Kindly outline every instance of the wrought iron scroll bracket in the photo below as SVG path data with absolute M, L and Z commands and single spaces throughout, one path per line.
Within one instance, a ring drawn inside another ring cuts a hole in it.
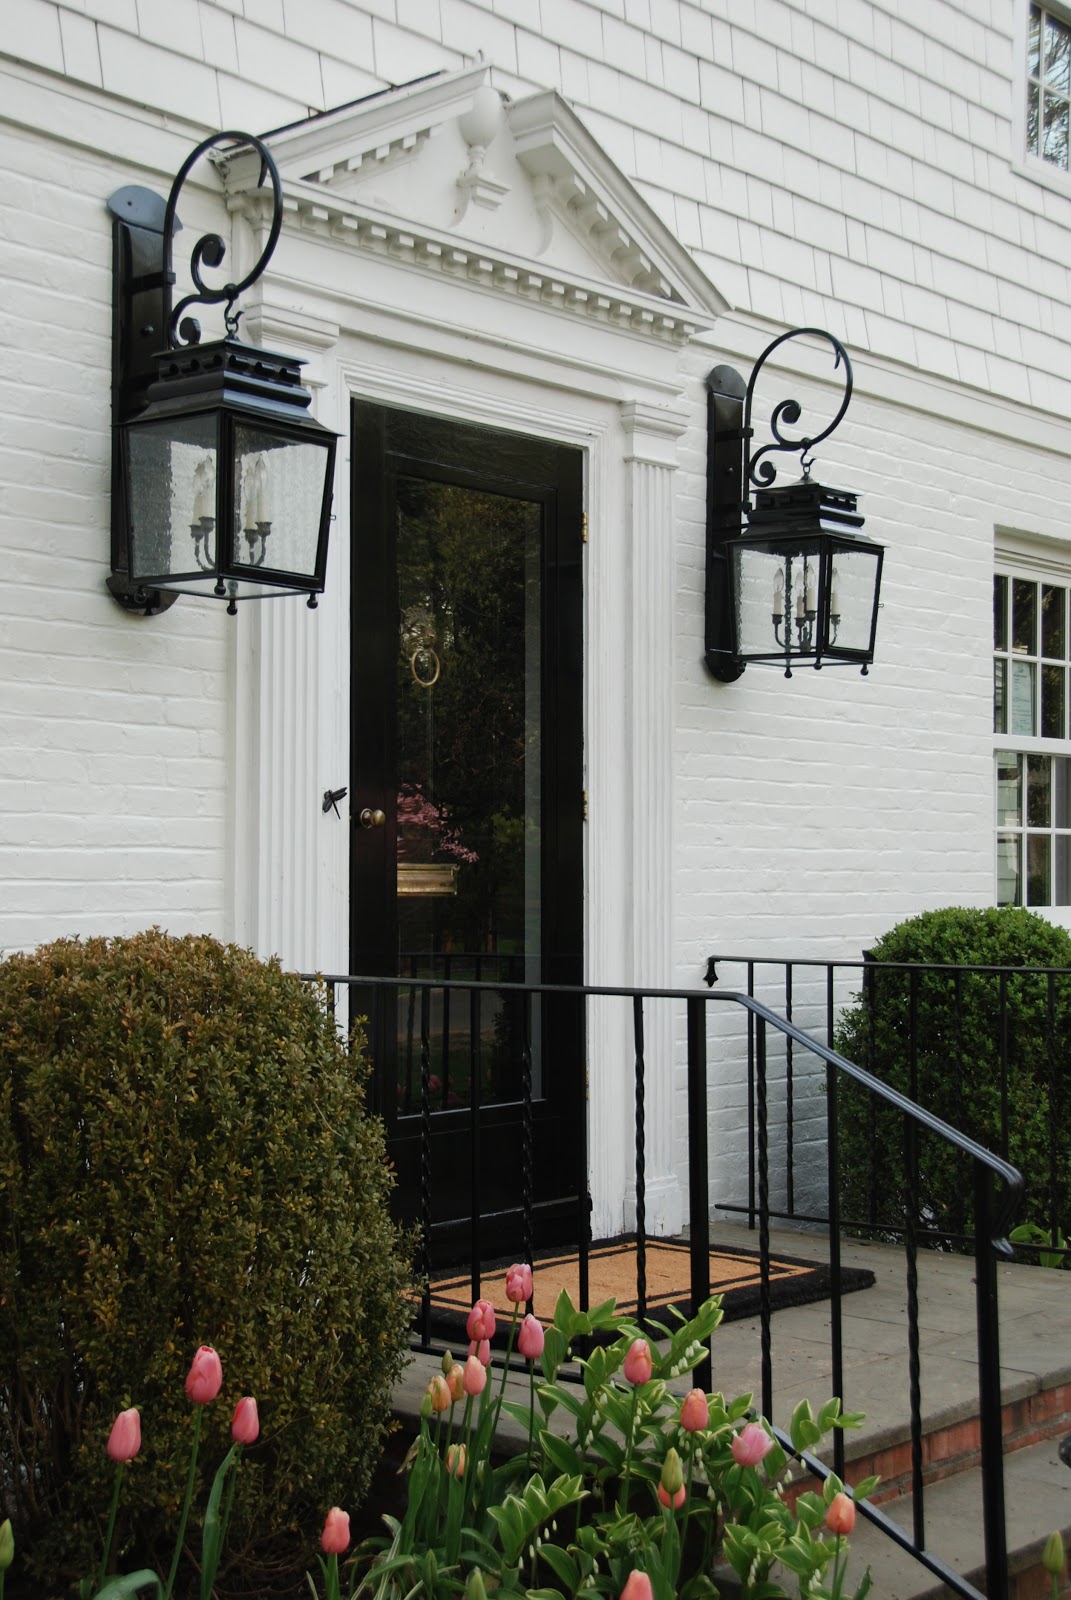
M 796 439 L 787 438 L 782 431 L 782 423 L 794 428 L 802 416 L 802 406 L 794 399 L 782 400 L 772 411 L 769 428 L 775 442 L 763 447 L 748 457 L 746 468 L 747 487 L 768 487 L 776 479 L 776 466 L 767 457 L 776 452 L 799 454 L 804 477 L 809 475 L 810 453 L 815 446 L 834 432 L 846 412 L 853 391 L 853 373 L 847 350 L 837 338 L 825 330 L 809 327 L 792 330 L 771 342 L 761 354 L 753 367 L 744 398 L 743 417 L 743 435 L 745 450 L 753 439 L 752 412 L 755 391 L 759 375 L 768 358 L 782 345 L 791 340 L 804 337 L 824 339 L 834 349 L 834 369 L 843 369 L 844 395 L 834 417 L 822 431 Z
M 192 168 L 201 157 L 218 145 L 252 147 L 260 157 L 261 165 L 258 187 L 263 186 L 266 177 L 270 178 L 273 195 L 273 213 L 267 241 L 252 269 L 237 283 L 229 282 L 216 289 L 204 283 L 201 267 L 216 268 L 222 264 L 226 251 L 225 241 L 217 234 L 209 233 L 198 240 L 191 253 L 190 271 L 196 291 L 184 297 L 169 313 L 167 335 L 170 348 L 199 343 L 201 331 L 197 318 L 183 317 L 186 310 L 194 304 L 223 304 L 228 337 L 236 336 L 240 313 L 234 310 L 235 302 L 264 272 L 275 250 L 282 224 L 282 187 L 277 166 L 269 150 L 257 137 L 245 133 L 230 131 L 216 134 L 203 141 L 189 155 L 174 179 L 166 206 L 163 231 L 165 291 L 169 297 L 175 278 L 173 266 L 173 228 L 180 191 Z

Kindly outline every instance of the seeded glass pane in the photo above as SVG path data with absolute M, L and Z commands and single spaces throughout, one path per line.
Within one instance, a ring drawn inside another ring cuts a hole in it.
M 1015 652 L 1030 655 L 1037 655 L 1036 614 L 1036 603 L 1037 585 L 1026 580 L 1014 579 L 1012 589 L 1012 647 Z
M 1065 692 L 1066 672 L 1064 668 L 1046 664 L 1041 670 L 1041 733 L 1043 737 L 1059 739 L 1064 738 Z
M 1047 18 L 1045 79 L 1048 86 L 1066 93 L 1071 87 L 1071 29 L 1049 14 Z
M 1035 155 L 1039 155 L 1039 129 L 1040 123 L 1039 90 L 1037 84 L 1029 83 L 1027 94 L 1027 151 Z
M 1042 655 L 1057 660 L 1066 660 L 1066 591 L 1063 587 L 1043 585 L 1041 592 L 1041 613 Z
M 1041 14 L 1039 6 L 1032 4 L 1030 8 L 1028 30 L 1028 73 L 1036 78 L 1040 73 L 1040 58 Z
M 997 841 L 997 899 L 999 905 L 1021 905 L 1020 860 L 1021 835 L 1001 835 Z
M 1056 756 L 1053 760 L 1053 825 L 1057 828 L 1071 828 L 1071 759 Z
M 994 578 L 994 648 L 999 651 L 1006 651 L 1008 635 L 1007 620 L 1008 596 L 1008 578 L 997 574 Z
M 1003 659 L 995 659 L 994 664 L 994 730 L 997 734 L 1006 732 L 1007 709 L 1007 679 L 1008 663 Z
M 1011 755 L 999 757 L 997 771 L 997 805 L 998 825 L 1005 828 L 1016 828 L 1022 825 L 1021 810 L 1020 765 L 1018 756 Z
M 1013 661 L 1011 665 L 1011 733 L 1033 736 L 1037 734 L 1035 700 L 1036 666 L 1032 663 Z
M 1026 840 L 1027 854 L 1027 904 L 1031 906 L 1045 906 L 1050 904 L 1051 841 L 1048 835 L 1028 835 Z
M 1071 905 L 1071 838 L 1067 835 L 1055 835 L 1054 843 L 1053 882 L 1052 904 L 1062 906 Z
M 1068 166 L 1069 136 L 1071 132 L 1071 120 L 1068 101 L 1047 93 L 1044 97 L 1044 159 L 1066 170 Z
M 1051 759 L 1046 756 L 1027 756 L 1027 822 L 1030 827 L 1049 828 L 1051 820 Z

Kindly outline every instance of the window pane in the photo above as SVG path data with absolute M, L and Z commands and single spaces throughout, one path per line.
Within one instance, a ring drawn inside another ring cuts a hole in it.
M 1020 827 L 1022 821 L 1021 812 L 1020 769 L 1019 758 L 1013 755 L 1001 757 L 998 762 L 997 773 L 997 803 L 998 825 L 1004 828 Z
M 1071 29 L 1049 14 L 1047 18 L 1045 80 L 1049 86 L 1065 93 L 1071 88 L 1069 44 L 1071 44 Z
M 1053 758 L 1053 825 L 1058 828 L 1071 828 L 1071 760 L 1063 757 Z
M 1031 906 L 1045 906 L 1050 904 L 1050 839 L 1048 835 L 1027 835 L 1027 904 Z
M 1062 906 L 1071 905 L 1071 837 L 1064 835 L 1056 835 L 1054 842 L 1054 867 L 1052 904 Z
M 1028 30 L 1028 73 L 1035 78 L 1040 75 L 1040 57 L 1041 15 L 1039 5 L 1032 4 L 1030 8 Z
M 994 579 L 994 648 L 999 651 L 1006 651 L 1008 634 L 1007 627 L 1008 579 L 1004 576 L 997 575 Z
M 1044 98 L 1044 159 L 1064 169 L 1068 168 L 1069 134 L 1071 130 L 1069 118 L 1069 101 L 1046 94 Z
M 1039 155 L 1039 130 L 1040 122 L 1039 99 L 1039 91 L 1036 84 L 1032 83 L 1028 86 L 1027 99 L 1027 151 L 1035 155 Z
M 1049 828 L 1051 820 L 1051 759 L 1046 756 L 1027 756 L 1027 826 Z
M 994 732 L 999 733 L 1006 732 L 1006 709 L 1007 675 L 1008 662 L 1002 659 L 995 659 L 994 664 Z
M 1042 666 L 1042 701 L 1041 732 L 1044 737 L 1059 739 L 1064 738 L 1064 709 L 1066 672 L 1063 667 L 1051 666 Z
M 1033 663 L 1013 661 L 1011 665 L 1012 674 L 1011 689 L 1011 732 L 1033 736 L 1037 733 L 1035 707 L 1035 681 L 1036 669 Z
M 1021 905 L 1019 852 L 1020 848 L 1020 836 L 1016 835 L 998 836 L 997 845 L 997 897 L 999 905 Z
M 1012 638 L 1014 651 L 1032 656 L 1037 654 L 1036 633 L 1036 600 L 1037 584 L 1016 578 L 1013 583 Z
M 1059 660 L 1066 659 L 1066 590 L 1060 587 L 1046 585 L 1042 587 L 1041 600 L 1042 655 Z

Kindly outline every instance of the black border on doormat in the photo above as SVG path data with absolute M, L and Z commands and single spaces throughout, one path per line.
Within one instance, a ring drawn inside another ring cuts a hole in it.
M 771 1269 L 792 1268 L 792 1276 L 770 1278 L 770 1301 L 772 1312 L 830 1299 L 833 1275 L 827 1262 L 816 1262 L 777 1251 L 770 1254 Z M 753 1263 L 755 1273 L 749 1282 L 720 1291 L 724 1321 L 744 1320 L 760 1313 L 759 1250 L 721 1241 L 711 1244 L 711 1255 L 739 1259 L 744 1267 Z M 467 1337 L 464 1324 L 469 1308 L 450 1305 L 436 1299 L 436 1287 L 468 1296 L 472 1277 L 466 1269 L 435 1272 L 431 1281 L 431 1324 L 436 1333 L 454 1340 Z M 667 1314 L 673 1304 L 687 1316 L 690 1308 L 690 1245 L 679 1239 L 649 1239 L 647 1253 L 670 1250 L 681 1257 L 681 1288 L 671 1292 L 647 1291 L 647 1318 L 673 1325 L 676 1319 Z M 502 1258 L 481 1265 L 481 1293 L 485 1295 L 492 1281 L 497 1312 L 494 1348 L 506 1348 L 511 1309 L 504 1303 L 502 1292 L 506 1270 L 517 1258 Z M 593 1243 L 589 1248 L 589 1261 L 618 1253 L 635 1260 L 635 1234 Z M 840 1266 L 841 1294 L 852 1293 L 873 1286 L 876 1278 L 870 1269 Z M 635 1266 L 627 1267 L 627 1283 L 618 1297 L 618 1311 L 636 1317 Z M 539 1251 L 534 1264 L 537 1274 L 541 1263 L 577 1260 L 577 1250 L 569 1247 Z M 545 1324 L 551 1320 L 555 1306 L 536 1301 L 535 1312 Z M 591 1302 L 607 1297 L 592 1291 Z

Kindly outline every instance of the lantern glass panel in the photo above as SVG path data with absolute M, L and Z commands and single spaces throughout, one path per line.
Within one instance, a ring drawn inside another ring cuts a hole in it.
M 261 427 L 237 423 L 234 430 L 235 468 L 234 487 L 235 509 L 232 561 L 236 567 L 261 567 L 313 580 L 316 575 L 324 504 L 325 478 L 330 458 L 330 437 L 323 443 L 294 439 Z
M 216 476 L 216 419 L 212 413 L 136 425 L 126 430 L 127 501 L 130 530 L 130 575 L 132 579 L 163 578 L 197 571 L 193 528 L 202 534 L 201 561 L 210 567 L 215 555 Z
M 814 652 L 801 647 L 799 622 L 806 622 L 810 612 L 812 621 L 817 610 L 820 576 L 820 544 L 816 541 L 742 542 L 731 546 L 732 577 L 735 606 L 736 652 L 740 658 L 775 657 L 790 647 L 794 654 Z M 786 640 L 785 612 L 788 616 Z
M 838 650 L 867 653 L 871 646 L 878 567 L 878 552 L 871 548 L 849 549 L 836 549 L 833 556 L 830 602 L 830 643 Z M 839 623 L 833 621 L 839 615 Z

